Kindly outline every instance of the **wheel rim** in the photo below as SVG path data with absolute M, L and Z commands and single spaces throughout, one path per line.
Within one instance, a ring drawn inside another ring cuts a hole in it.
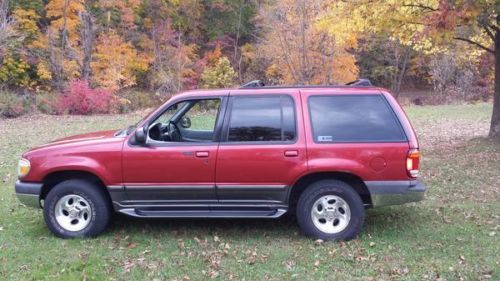
M 92 212 L 89 202 L 84 198 L 78 195 L 72 194 L 63 197 L 58 200 L 55 206 L 55 217 L 58 224 L 67 231 L 71 231 L 75 232 L 80 231 L 87 227 L 91 220 L 91 216 Z
M 329 234 L 333 234 L 338 233 L 344 230 L 348 225 L 350 221 L 351 217 L 350 207 L 345 200 L 338 196 L 334 195 L 325 195 L 316 200 L 313 206 L 311 211 L 311 215 L 313 222 L 317 229 L 325 233 Z

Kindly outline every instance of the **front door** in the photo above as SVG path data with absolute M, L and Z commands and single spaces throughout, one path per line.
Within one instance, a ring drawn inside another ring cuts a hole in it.
M 147 138 L 146 145 L 142 146 L 125 143 L 123 151 L 123 179 L 128 201 L 132 205 L 157 206 L 181 205 L 192 206 L 208 206 L 217 201 L 215 190 L 215 168 L 218 145 L 216 134 L 221 106 L 225 100 L 224 96 L 214 98 L 183 100 L 172 105 L 147 125 Z

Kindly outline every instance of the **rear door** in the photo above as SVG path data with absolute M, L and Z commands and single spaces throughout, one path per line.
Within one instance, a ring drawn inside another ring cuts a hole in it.
M 220 203 L 228 205 L 285 205 L 289 191 L 294 179 L 307 170 L 305 140 L 302 124 L 300 97 L 297 91 L 291 90 L 287 92 L 267 93 L 263 90 L 242 90 L 230 93 L 227 112 L 225 117 L 217 159 L 216 170 L 216 189 L 218 197 Z

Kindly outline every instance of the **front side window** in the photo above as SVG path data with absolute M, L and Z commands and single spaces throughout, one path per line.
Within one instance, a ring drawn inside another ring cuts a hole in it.
M 190 100 L 177 103 L 171 106 L 166 110 L 157 118 L 153 121 L 149 127 L 148 134 L 149 138 L 154 141 L 165 142 L 209 142 L 213 141 L 214 134 L 217 117 L 219 113 L 220 103 L 220 99 L 202 99 L 200 100 Z
M 251 97 L 246 96 L 242 97 L 233 97 L 229 122 L 228 137 L 228 141 L 233 142 L 286 141 L 290 141 L 294 140 L 296 135 L 295 116 L 294 103 L 291 97 L 287 96 L 257 97 Z
M 314 140 L 316 143 L 331 142 L 388 142 L 393 141 L 397 142 L 406 140 L 405 136 L 400 125 L 397 120 L 395 115 L 383 97 L 379 95 L 333 95 L 329 96 L 311 96 L 308 101 Z

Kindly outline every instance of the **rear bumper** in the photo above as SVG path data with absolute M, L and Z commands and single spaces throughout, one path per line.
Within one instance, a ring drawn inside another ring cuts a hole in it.
M 373 208 L 374 207 L 396 205 L 412 202 L 417 202 L 423 200 L 426 189 L 425 185 L 420 181 L 414 180 L 412 181 L 366 181 L 365 183 L 370 193 Z
M 25 205 L 30 207 L 41 208 L 40 201 L 40 196 L 42 187 L 42 183 L 31 183 L 23 182 L 18 180 L 15 184 L 15 188 L 16 194 L 19 200 Z

